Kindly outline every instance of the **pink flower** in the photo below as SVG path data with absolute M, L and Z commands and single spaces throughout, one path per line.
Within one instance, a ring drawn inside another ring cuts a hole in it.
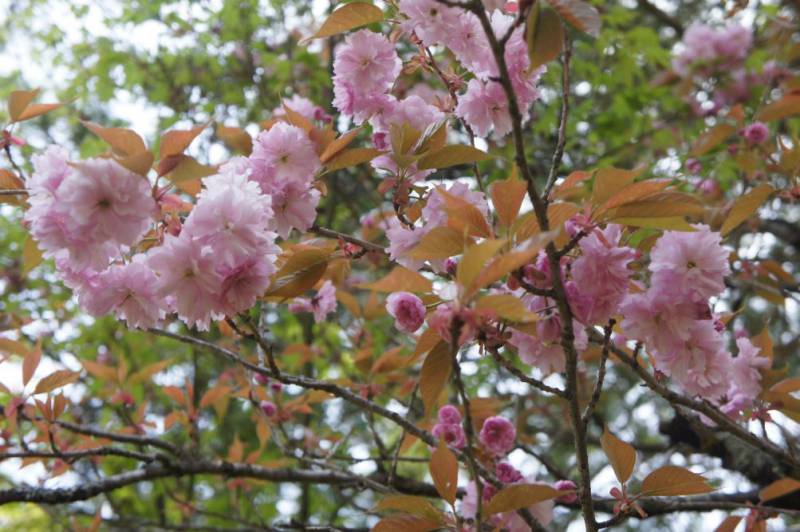
M 265 415 L 270 418 L 274 417 L 277 413 L 277 406 L 272 402 L 264 400 L 260 402 L 259 406 Z
M 411 333 L 415 332 L 424 323 L 426 314 L 425 307 L 420 298 L 413 294 L 408 292 L 396 292 L 389 295 L 386 304 L 386 308 L 389 314 L 395 318 L 395 326 L 400 330 L 404 332 Z
M 99 316 L 113 311 L 118 318 L 126 321 L 129 327 L 140 328 L 152 327 L 164 317 L 163 302 L 156 289 L 157 278 L 144 260 L 144 255 L 137 255 L 132 262 L 122 265 L 114 265 L 95 277 L 86 289 L 79 292 L 81 306 L 92 315 Z
M 257 298 L 264 294 L 269 286 L 272 274 L 276 271 L 274 264 L 280 249 L 272 244 L 265 244 L 252 255 L 243 261 L 235 263 L 235 265 L 225 265 L 217 270 L 223 278 L 219 296 L 219 310 L 227 315 L 231 315 L 248 310 L 256 303 Z
M 448 424 L 460 424 L 462 419 L 459 409 L 452 405 L 444 405 L 439 409 L 438 414 L 438 418 L 441 423 Z
M 698 159 L 694 158 L 690 158 L 685 161 L 685 167 L 688 172 L 692 174 L 699 174 L 702 170 L 702 163 Z
M 217 271 L 217 257 L 210 246 L 204 245 L 197 240 L 183 234 L 177 238 L 167 234 L 162 245 L 148 251 L 148 264 L 158 277 L 156 289 L 162 297 L 167 298 L 170 306 L 187 325 L 196 327 L 201 330 L 207 330 L 212 317 L 219 317 L 218 306 L 218 298 L 222 285 L 223 278 Z
M 287 238 L 292 229 L 295 228 L 300 231 L 307 231 L 313 224 L 317 215 L 316 209 L 320 200 L 320 192 L 316 189 L 297 183 L 291 182 L 278 189 L 273 190 L 272 196 L 272 206 L 275 216 L 274 222 L 276 231 L 282 238 Z
M 90 159 L 76 165 L 75 171 L 59 186 L 59 195 L 77 224 L 91 226 L 92 240 L 99 242 L 111 241 L 120 245 L 129 246 L 135 244 L 143 235 L 153 220 L 157 208 L 151 193 L 151 188 L 147 179 L 128 170 L 112 159 Z
M 493 416 L 485 420 L 479 435 L 479 441 L 490 454 L 497 456 L 504 456 L 513 449 L 516 437 L 516 431 L 514 425 L 504 417 L 498 416 Z
M 334 72 L 334 84 L 343 83 L 363 93 L 383 93 L 389 90 L 400 72 L 402 65 L 393 45 L 384 35 L 363 29 L 347 36 L 344 43 L 336 49 L 333 68 Z
M 696 395 L 709 399 L 715 399 L 724 395 L 730 383 L 731 356 L 725 349 L 723 337 L 716 329 L 712 320 L 699 320 L 694 322 L 689 330 L 690 336 L 681 350 L 667 353 L 656 352 L 656 359 L 659 368 L 678 382 L 686 393 L 690 395 Z
M 253 152 L 250 157 L 253 167 L 252 178 L 260 184 L 265 193 L 270 193 L 274 190 L 282 187 L 285 182 L 301 183 L 310 186 L 314 175 L 321 165 L 313 144 L 304 131 L 297 127 L 283 122 L 279 122 L 266 131 L 261 132 L 254 143 Z
M 446 6 L 434 0 L 400 0 L 398 5 L 401 12 L 406 15 L 409 19 L 403 26 L 406 31 L 415 33 L 426 47 L 444 42 L 451 34 L 459 18 L 459 11 L 451 7 Z
M 480 136 L 486 136 L 493 128 L 496 135 L 500 137 L 504 136 L 510 132 L 512 127 L 510 115 L 508 111 L 508 102 L 504 90 L 500 84 L 492 81 L 485 83 L 477 79 L 471 79 L 467 87 L 467 91 L 459 97 L 459 102 L 455 110 L 456 115 L 470 125 L 476 134 Z
M 694 232 L 667 231 L 657 240 L 650 253 L 651 261 L 649 269 L 652 273 L 652 282 L 655 286 L 660 283 L 678 298 L 680 294 L 693 294 L 704 299 L 721 293 L 725 288 L 724 277 L 730 273 L 728 262 L 729 253 L 721 244 L 721 234 L 711 232 L 707 225 L 697 224 Z
M 769 136 L 769 128 L 762 122 L 755 122 L 748 125 L 740 131 L 740 135 L 748 141 L 752 145 L 761 144 L 767 140 Z
M 577 319 L 587 325 L 606 322 L 617 312 L 617 308 L 627 291 L 629 280 L 633 272 L 627 266 L 636 259 L 636 252 L 631 248 L 619 245 L 621 230 L 620 225 L 610 224 L 605 230 L 593 232 L 578 243 L 582 255 L 572 263 L 571 271 L 577 292 L 587 304 L 580 306 L 580 312 L 575 311 Z
M 297 298 L 289 307 L 290 312 L 309 312 L 313 313 L 316 324 L 324 321 L 329 313 L 335 311 L 336 307 L 336 289 L 330 280 L 326 280 L 317 292 L 317 295 L 310 299 L 306 298 Z
M 573 491 L 577 490 L 577 485 L 573 481 L 569 480 L 558 480 L 553 484 L 553 488 L 560 491 Z M 576 503 L 578 499 L 577 493 L 571 493 L 557 498 L 556 502 L 571 504 Z
M 282 99 L 282 105 L 273 109 L 272 113 L 274 117 L 282 117 L 286 114 L 284 106 L 299 114 L 310 121 L 318 120 L 321 121 L 328 121 L 330 118 L 321 107 L 315 104 L 309 99 L 296 94 L 289 98 Z
M 387 251 L 391 259 L 408 269 L 417 270 L 423 266 L 425 261 L 408 257 L 408 253 L 418 245 L 424 233 L 422 229 L 411 230 L 402 225 L 396 218 L 391 218 L 389 223 L 393 226 L 386 230 L 386 236 L 389 241 L 389 245 Z
M 438 187 L 433 190 L 428 197 L 425 206 L 422 210 L 422 215 L 425 220 L 425 230 L 429 230 L 434 227 L 446 225 L 448 221 L 447 205 L 447 201 L 443 192 L 472 204 L 482 213 L 485 219 L 489 220 L 489 208 L 484 194 L 478 191 L 471 191 L 468 185 L 462 182 L 458 181 L 453 183 L 448 187 Z
M 446 444 L 454 448 L 459 449 L 463 448 L 466 444 L 466 439 L 464 430 L 460 423 L 448 423 L 438 422 L 432 429 L 432 433 L 435 438 L 444 440 Z
M 37 198 L 37 196 L 54 197 L 63 180 L 72 172 L 72 168 L 68 164 L 68 153 L 66 149 L 60 146 L 52 145 L 47 147 L 43 153 L 34 155 L 31 159 L 34 170 L 33 174 L 27 182 L 26 187 L 32 198 Z
M 755 399 L 761 391 L 761 374 L 760 370 L 770 367 L 770 359 L 764 356 L 759 356 L 760 348 L 754 346 L 748 338 L 737 338 L 736 343 L 738 350 L 738 355 L 732 359 L 730 380 L 731 380 L 731 395 L 742 395 L 751 399 Z
M 507 462 L 501 462 L 496 465 L 495 473 L 499 481 L 505 484 L 513 484 L 521 481 L 525 478 L 514 466 Z

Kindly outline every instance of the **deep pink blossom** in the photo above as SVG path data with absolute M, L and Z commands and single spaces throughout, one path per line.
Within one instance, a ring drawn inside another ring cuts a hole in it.
M 755 122 L 748 125 L 741 130 L 740 134 L 744 138 L 751 144 L 761 144 L 767 140 L 769 136 L 769 130 L 766 124 L 762 122 Z
M 558 480 L 553 484 L 553 488 L 560 491 L 577 491 L 577 485 L 573 481 L 569 480 Z M 555 501 L 569 504 L 577 503 L 578 499 L 577 493 L 572 493 L 560 496 Z
M 435 438 L 444 440 L 446 444 L 454 448 L 459 449 L 463 448 L 466 444 L 466 438 L 464 430 L 460 423 L 451 423 L 437 422 L 432 429 L 432 433 Z
M 457 424 L 461 423 L 462 417 L 459 411 L 455 406 L 451 405 L 444 405 L 439 409 L 438 414 L 438 418 L 441 423 L 450 424 Z
M 396 292 L 389 295 L 387 299 L 386 308 L 389 314 L 395 318 L 395 326 L 403 332 L 412 333 L 421 327 L 425 320 L 426 311 L 423 303 L 420 298 L 413 294 L 408 292 Z
M 500 416 L 493 416 L 486 419 L 479 434 L 479 440 L 486 451 L 495 456 L 503 456 L 510 452 L 514 446 L 516 438 L 516 430 L 513 424 L 505 418 Z

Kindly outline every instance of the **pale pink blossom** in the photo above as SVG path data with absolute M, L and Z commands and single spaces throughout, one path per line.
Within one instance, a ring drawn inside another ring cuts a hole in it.
M 330 280 L 326 280 L 317 292 L 317 294 L 311 298 L 297 298 L 290 304 L 289 309 L 292 312 L 310 312 L 314 314 L 315 323 L 324 322 L 328 314 L 335 311 L 336 307 L 336 288 Z
M 146 178 L 132 172 L 111 159 L 91 159 L 77 164 L 69 179 L 64 180 L 59 188 L 59 196 L 78 224 L 91 226 L 92 240 L 99 242 L 111 241 L 120 245 L 129 246 L 138 242 L 153 221 L 156 210 L 156 204 L 152 196 L 150 184 Z
M 617 308 L 627 291 L 629 280 L 633 272 L 627 266 L 636 259 L 636 251 L 626 246 L 619 246 L 622 227 L 615 224 L 610 224 L 601 232 L 597 230 L 580 240 L 579 245 L 582 254 L 572 263 L 571 273 L 577 293 L 584 304 L 574 308 L 578 320 L 586 324 L 605 323 L 617 312 Z
M 394 292 L 387 297 L 386 308 L 388 312 L 395 320 L 395 327 L 400 330 L 407 333 L 413 333 L 421 327 L 425 320 L 426 311 L 423 303 L 420 298 L 413 294 L 408 292 Z
M 668 353 L 656 352 L 655 356 L 658 367 L 673 378 L 683 389 L 688 395 L 696 395 L 710 399 L 718 398 L 724 395 L 730 383 L 730 373 L 732 358 L 725 348 L 723 336 L 716 329 L 712 320 L 696 320 L 689 330 L 689 338 L 680 350 Z
M 80 291 L 79 302 L 88 313 L 98 316 L 112 312 L 120 319 L 125 320 L 130 328 L 147 328 L 156 325 L 164 316 L 163 301 L 156 289 L 157 280 L 156 276 L 144 260 L 144 255 L 137 255 L 131 263 L 113 265 L 95 277 L 85 289 Z
M 508 109 L 508 101 L 503 88 L 499 83 L 492 81 L 486 82 L 476 79 L 471 79 L 467 87 L 467 91 L 459 97 L 459 101 L 455 111 L 456 115 L 470 125 L 476 134 L 483 137 L 488 135 L 490 131 L 494 130 L 495 134 L 500 137 L 504 136 L 510 132 L 512 127 L 511 119 Z
M 707 225 L 697 224 L 693 232 L 667 231 L 657 240 L 650 253 L 651 262 L 648 269 L 652 272 L 652 284 L 663 284 L 677 297 L 681 294 L 694 295 L 700 298 L 707 298 L 721 293 L 725 288 L 724 277 L 730 273 L 728 261 L 729 252 L 722 246 L 720 233 L 711 232 Z
M 399 74 L 402 67 L 402 63 L 395 50 L 394 46 L 384 35 L 363 29 L 346 36 L 345 42 L 336 49 L 333 67 L 334 71 L 334 83 L 344 83 L 364 93 L 383 93 L 388 91 Z
M 29 192 L 32 199 L 36 199 L 42 196 L 50 198 L 54 197 L 58 189 L 63 181 L 72 170 L 68 163 L 69 158 L 67 150 L 60 146 L 52 145 L 47 147 L 43 153 L 32 156 L 31 160 L 34 170 L 30 178 L 26 183 L 26 187 Z
M 296 94 L 289 98 L 282 99 L 282 105 L 273 109 L 272 114 L 276 117 L 284 117 L 286 114 L 284 107 L 288 107 L 292 111 L 296 112 L 305 118 L 310 121 L 330 121 L 330 116 L 325 113 L 324 109 L 305 97 Z
M 408 269 L 417 270 L 423 266 L 425 261 L 408 257 L 408 253 L 418 245 L 425 232 L 420 228 L 413 230 L 406 227 L 394 218 L 391 218 L 391 227 L 386 230 L 386 236 L 389 241 L 389 245 L 387 248 L 390 258 Z
M 731 391 L 730 395 L 742 395 L 751 399 L 755 399 L 761 391 L 761 370 L 770 367 L 770 360 L 765 356 L 759 356 L 761 349 L 753 345 L 751 341 L 747 338 L 737 338 L 736 343 L 738 350 L 737 356 L 732 359 L 730 371 Z
M 459 18 L 460 10 L 441 4 L 436 0 L 400 0 L 398 4 L 400 11 L 410 19 L 402 25 L 405 30 L 416 34 L 426 47 L 444 42 L 452 32 Z
M 274 189 L 279 188 L 287 181 L 310 185 L 316 172 L 321 165 L 313 144 L 306 133 L 300 128 L 283 122 L 279 122 L 266 131 L 261 132 L 254 143 L 253 152 L 250 157 L 253 167 L 252 178 L 260 184 L 265 193 L 271 193 Z
M 500 416 L 492 416 L 485 420 L 479 434 L 479 440 L 486 451 L 495 456 L 504 456 L 512 450 L 515 444 L 516 438 L 516 430 L 513 424 L 505 418 Z
M 212 318 L 221 317 L 218 311 L 218 298 L 222 285 L 223 278 L 217 271 L 217 259 L 211 247 L 185 235 L 177 237 L 166 235 L 163 244 L 148 251 L 148 264 L 158 277 L 156 288 L 159 294 L 167 300 L 170 306 L 187 325 L 196 327 L 200 330 L 207 330 Z
M 313 224 L 317 215 L 316 209 L 321 197 L 319 190 L 295 183 L 287 183 L 282 188 L 274 190 L 272 194 L 272 206 L 275 217 L 274 222 L 276 231 L 281 237 L 286 238 L 293 228 L 301 231 L 307 231 Z

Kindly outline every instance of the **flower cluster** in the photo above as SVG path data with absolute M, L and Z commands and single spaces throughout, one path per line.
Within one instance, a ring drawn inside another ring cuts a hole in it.
M 498 480 L 505 485 L 522 484 L 538 484 L 533 476 L 526 477 L 511 464 L 504 460 L 506 456 L 514 448 L 516 432 L 512 423 L 503 417 L 499 416 L 493 416 L 485 420 L 478 436 L 482 447 L 495 461 L 495 474 Z M 505 512 L 492 517 L 489 522 L 498 529 L 504 529 L 523 532 L 530 529 L 516 512 Z M 478 488 L 473 480 L 467 486 L 466 493 L 462 501 L 460 509 L 463 516 L 471 518 L 476 516 L 478 503 Z M 541 525 L 547 526 L 553 518 L 554 501 L 550 500 L 531 505 L 528 509 Z M 484 505 L 490 501 L 497 491 L 493 485 L 484 483 L 482 487 L 482 500 Z
M 446 405 L 440 408 L 438 415 L 438 421 L 434 426 L 431 433 L 438 439 L 443 439 L 447 445 L 457 449 L 462 449 L 466 444 L 466 438 L 464 430 L 461 424 L 462 418 L 460 412 L 455 406 L 450 405 Z
M 580 255 L 574 260 L 565 256 L 560 261 L 561 276 L 574 317 L 573 328 L 575 339 L 575 348 L 579 351 L 585 350 L 589 342 L 584 327 L 607 323 L 609 319 L 617 315 L 633 272 L 628 266 L 636 259 L 637 253 L 631 248 L 620 244 L 622 230 L 621 226 L 610 224 L 603 230 L 593 229 L 579 241 Z M 542 296 L 526 294 L 524 290 L 518 288 L 516 293 L 523 297 L 528 309 L 539 314 L 543 318 L 536 322 L 536 336 L 513 330 L 510 343 L 516 347 L 522 360 L 536 367 L 545 375 L 555 372 L 563 372 L 565 365 L 565 355 L 561 344 L 563 324 L 553 299 Z M 525 268 L 525 280 L 532 286 L 543 289 L 552 285 L 552 274 L 546 253 L 541 253 L 535 264 Z M 572 236 L 578 236 L 579 226 L 577 218 L 567 225 Z
M 306 230 L 313 224 L 320 195 L 312 184 L 320 163 L 315 147 L 304 130 L 280 121 L 259 135 L 250 158 L 236 157 L 221 167 L 218 173 L 203 179 L 203 189 L 184 223 L 177 219 L 165 220 L 166 232 L 153 234 L 161 243 L 144 251 L 139 243 L 160 213 L 148 179 L 129 170 L 113 159 L 90 159 L 77 164 L 68 164 L 66 151 L 54 146 L 34 159 L 34 173 L 28 185 L 30 207 L 25 216 L 32 233 L 47 257 L 55 258 L 60 275 L 77 293 L 81 306 L 94 316 L 113 313 L 133 327 L 152 327 L 168 313 L 174 313 L 187 324 L 206 330 L 211 321 L 249 309 L 268 287 L 280 249 L 275 244 L 277 233 L 286 238 L 292 229 Z M 335 307 L 335 287 L 326 285 L 307 306 L 319 321 Z M 160 192 L 159 199 L 165 210 L 175 197 Z M 286 103 L 303 110 L 304 101 L 295 99 Z
M 706 225 L 696 225 L 693 232 L 666 231 L 656 242 L 650 253 L 650 285 L 644 291 L 627 295 L 621 307 L 624 317 L 622 328 L 627 336 L 645 343 L 657 369 L 675 380 L 687 394 L 701 396 L 721 403 L 728 399 L 727 410 L 739 412 L 750 406 L 760 390 L 760 374 L 758 370 L 770 364 L 767 358 L 756 356 L 758 351 L 746 337 L 738 340 L 739 355 L 735 358 L 726 349 L 722 323 L 709 309 L 708 299 L 718 295 L 725 289 L 724 278 L 729 272 L 728 252 L 721 244 L 720 234 L 712 232 Z
M 673 58 L 672 67 L 677 74 L 685 77 L 695 72 L 706 76 L 714 72 L 732 71 L 741 68 L 752 44 L 752 35 L 749 30 L 738 24 L 732 23 L 724 27 L 716 28 L 703 24 L 692 24 L 684 33 L 682 43 L 684 49 Z

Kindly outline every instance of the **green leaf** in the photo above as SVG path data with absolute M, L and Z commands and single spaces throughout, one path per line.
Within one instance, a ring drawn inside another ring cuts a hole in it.
M 534 69 L 557 58 L 563 49 L 564 32 L 563 23 L 558 15 L 554 10 L 537 3 L 530 11 L 527 22 L 527 40 L 530 68 Z

